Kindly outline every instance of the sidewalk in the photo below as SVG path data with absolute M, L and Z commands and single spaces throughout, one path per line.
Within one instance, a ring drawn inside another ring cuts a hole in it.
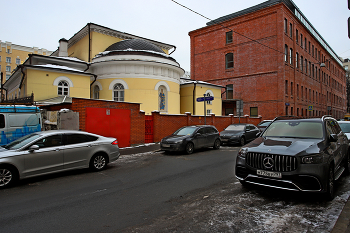
M 331 232 L 332 233 L 350 233 L 350 198 L 349 198 L 344 206 L 342 211 L 337 220 Z M 160 144 L 158 143 L 150 143 L 148 144 L 142 144 L 124 148 L 120 148 L 120 152 L 121 156 L 124 155 L 128 155 L 142 153 L 158 151 L 160 150 Z
M 142 153 L 148 152 L 159 151 L 160 149 L 160 144 L 158 143 L 150 143 L 148 144 L 142 144 L 129 147 L 121 148 L 120 149 L 120 155 L 126 155 Z
M 350 233 L 350 225 L 349 227 L 350 221 L 350 198 L 349 198 L 344 206 L 342 211 L 338 218 L 332 231 L 330 232 L 333 233 Z

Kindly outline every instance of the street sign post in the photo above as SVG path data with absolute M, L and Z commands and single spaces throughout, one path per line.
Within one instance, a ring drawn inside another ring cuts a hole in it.
M 203 97 L 200 97 L 196 99 L 198 103 L 199 102 L 204 102 L 204 112 L 205 124 L 206 126 L 206 101 L 210 101 L 214 100 L 214 97 L 212 96 L 206 96 L 205 93 Z

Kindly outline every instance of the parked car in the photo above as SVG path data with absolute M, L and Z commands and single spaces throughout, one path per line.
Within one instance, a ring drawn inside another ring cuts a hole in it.
M 242 146 L 258 137 L 259 132 L 260 133 L 259 129 L 255 126 L 251 124 L 231 124 L 221 132 L 220 133 L 220 137 L 223 144 L 225 143 L 230 144 L 239 144 Z
M 160 144 L 161 150 L 166 151 L 184 151 L 188 154 L 191 154 L 196 149 L 207 147 L 212 147 L 215 149 L 219 149 L 221 144 L 219 132 L 214 126 L 210 125 L 197 125 L 195 126 L 186 126 L 179 129 L 171 135 L 166 137 L 161 140 Z
M 282 117 L 276 118 L 262 135 L 246 146 L 242 147 L 238 153 L 236 163 L 236 176 L 243 185 L 248 183 L 287 190 L 309 192 L 320 192 L 325 194 L 328 199 L 334 198 L 334 181 L 338 179 L 343 172 L 349 173 L 350 158 L 348 148 L 348 140 L 345 134 L 341 130 L 336 120 L 330 117 L 324 117 L 320 118 L 304 119 Z
M 98 135 L 80 131 L 66 130 L 55 130 L 51 131 L 42 131 L 27 135 L 16 140 L 4 146 L 0 147 L 0 187 L 6 187 L 15 183 L 18 179 L 22 179 L 31 177 L 79 168 L 90 168 L 95 171 L 99 171 L 105 168 L 109 162 L 117 160 L 120 154 L 117 139 L 105 137 Z
M 261 131 L 259 132 L 263 132 L 267 126 L 269 126 L 271 124 L 272 120 L 264 120 L 260 122 L 257 126 L 257 128 Z
M 349 140 L 350 140 L 350 121 L 338 121 L 338 123 L 341 129 L 346 135 Z

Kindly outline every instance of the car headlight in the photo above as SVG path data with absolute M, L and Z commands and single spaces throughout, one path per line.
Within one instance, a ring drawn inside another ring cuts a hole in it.
M 176 144 L 178 144 L 182 143 L 182 140 L 178 140 L 173 142 Z
M 323 156 L 318 154 L 319 155 L 315 155 L 307 156 L 302 157 L 301 162 L 304 164 L 316 164 L 323 163 Z
M 248 150 L 247 148 L 241 148 L 238 153 L 238 156 L 242 158 L 245 158 L 246 154 L 247 154 Z

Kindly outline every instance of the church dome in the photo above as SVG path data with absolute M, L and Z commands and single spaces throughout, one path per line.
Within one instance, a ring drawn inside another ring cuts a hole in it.
M 119 51 L 128 50 L 147 51 L 151 51 L 159 53 L 165 54 L 165 52 L 157 46 L 145 40 L 139 39 L 131 39 L 129 40 L 124 40 L 113 44 L 108 47 L 105 51 L 105 52 L 110 51 L 115 51 L 115 50 Z

